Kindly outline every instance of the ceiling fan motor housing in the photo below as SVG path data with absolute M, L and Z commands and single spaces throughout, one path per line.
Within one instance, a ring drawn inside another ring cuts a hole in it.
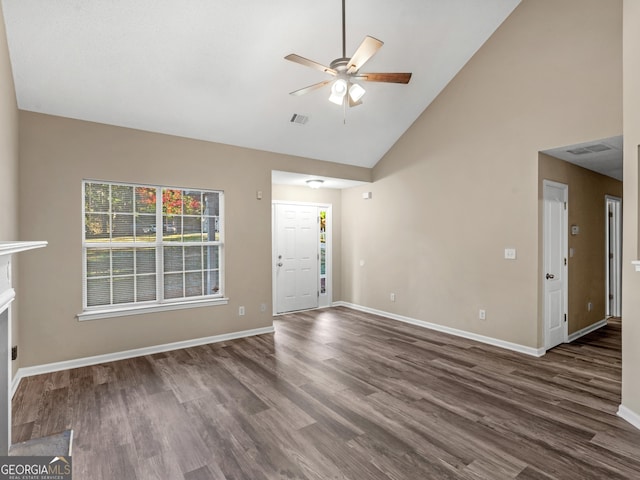
M 331 69 L 335 70 L 339 73 L 345 73 L 347 70 L 351 59 L 350 58 L 346 58 L 342 57 L 344 58 L 339 58 L 332 61 L 330 64 Z

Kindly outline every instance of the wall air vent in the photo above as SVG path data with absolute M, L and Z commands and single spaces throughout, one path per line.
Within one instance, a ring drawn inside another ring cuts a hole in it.
M 294 113 L 290 120 L 290 123 L 298 125 L 302 125 L 306 124 L 309 119 L 309 117 L 304 115 Z

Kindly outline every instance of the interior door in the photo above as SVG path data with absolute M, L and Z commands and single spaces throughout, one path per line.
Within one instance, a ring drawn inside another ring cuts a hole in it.
M 275 204 L 274 220 L 275 238 L 274 252 L 275 284 L 276 291 L 275 306 L 276 313 L 281 313 L 318 307 L 318 259 L 319 231 L 318 206 L 313 206 L 290 204 Z
M 606 315 L 617 317 L 621 315 L 621 250 L 621 199 L 617 197 L 606 196 L 606 242 L 607 267 L 606 274 L 607 279 L 606 292 Z
M 568 228 L 567 211 L 568 187 L 569 186 L 544 180 L 543 245 L 543 275 L 544 295 L 545 349 L 549 349 L 567 340 L 567 244 L 567 232 Z

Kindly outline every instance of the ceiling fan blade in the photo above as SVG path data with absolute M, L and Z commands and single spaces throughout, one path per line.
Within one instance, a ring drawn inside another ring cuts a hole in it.
M 283 58 L 287 60 L 306 66 L 325 72 L 334 76 L 337 75 L 337 71 L 331 68 L 318 63 L 295 54 L 290 54 Z
M 349 61 L 347 73 L 350 74 L 357 72 L 382 46 L 383 42 L 370 36 L 366 36 L 365 38 Z
M 289 93 L 291 94 L 289 95 L 294 95 L 299 96 L 320 88 L 330 83 L 331 83 L 332 80 L 328 80 L 326 81 L 320 82 L 303 88 Z
M 354 76 L 354 78 L 367 81 L 378 82 L 408 84 L 411 78 L 412 73 L 361 73 Z

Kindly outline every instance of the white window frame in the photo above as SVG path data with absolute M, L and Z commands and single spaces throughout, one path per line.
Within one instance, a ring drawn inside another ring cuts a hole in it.
M 224 191 L 208 189 L 132 183 L 84 179 L 81 187 L 82 204 L 82 279 L 83 311 L 76 315 L 79 321 L 107 318 L 199 307 L 228 304 L 229 299 L 224 295 L 225 289 L 225 264 L 224 260 L 225 242 Z M 86 220 L 85 209 L 85 186 L 89 183 L 96 183 L 123 186 L 150 188 L 156 189 L 156 242 L 136 242 L 115 244 L 111 242 L 87 242 L 85 224 Z M 91 307 L 87 305 L 87 248 L 99 248 L 112 249 L 129 247 L 134 248 L 155 248 L 156 256 L 156 300 L 144 302 Z M 219 197 L 219 240 L 212 242 L 173 242 L 163 241 L 163 230 L 162 193 L 163 189 L 217 193 Z M 219 278 L 219 290 L 217 294 L 194 297 L 187 297 L 164 299 L 164 246 L 219 246 L 218 262 Z

